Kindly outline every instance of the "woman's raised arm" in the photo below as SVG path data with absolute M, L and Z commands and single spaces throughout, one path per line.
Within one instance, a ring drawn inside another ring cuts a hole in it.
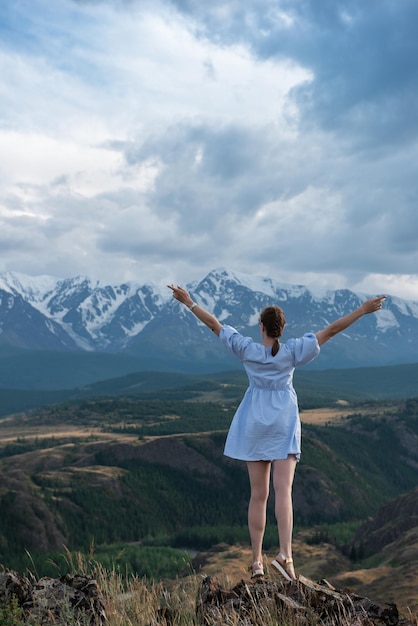
M 382 303 L 386 296 L 381 296 L 372 298 L 366 301 L 359 307 L 352 312 L 345 316 L 336 320 L 324 329 L 316 333 L 316 335 L 319 345 L 322 345 L 337 334 L 350 326 L 362 317 L 363 315 L 375 312 L 382 308 Z

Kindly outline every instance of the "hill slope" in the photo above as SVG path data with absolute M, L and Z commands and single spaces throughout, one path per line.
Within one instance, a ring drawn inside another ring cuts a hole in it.
M 84 398 L 106 396 L 125 396 L 141 398 L 160 397 L 208 397 L 209 392 L 215 397 L 238 401 L 244 393 L 248 382 L 243 370 L 225 371 L 203 375 L 196 375 L 177 372 L 135 371 L 119 377 L 96 381 L 94 376 L 112 371 L 113 358 L 117 360 L 117 367 L 129 369 L 136 366 L 122 355 L 73 354 L 63 363 L 60 356 L 51 353 L 52 357 L 43 367 L 30 359 L 26 362 L 26 368 L 36 368 L 39 388 L 0 388 L 0 417 L 9 414 L 55 403 Z M 300 406 L 306 408 L 326 406 L 342 400 L 353 402 L 366 399 L 383 400 L 402 399 L 416 396 L 418 385 L 418 363 L 372 368 L 356 368 L 319 371 L 299 370 L 295 373 L 295 387 L 298 393 Z M 75 388 L 64 388 L 68 382 L 67 372 L 69 368 L 75 368 L 81 385 Z M 11 359 L 10 370 L 18 365 Z
M 94 536 L 96 543 L 143 540 L 152 537 L 175 538 L 180 532 L 182 542 L 193 542 L 205 527 L 228 526 L 245 527 L 248 486 L 245 465 L 223 457 L 223 445 L 233 408 L 224 403 L 166 400 L 134 401 L 105 399 L 72 405 L 51 407 L 28 416 L 22 415 L 0 421 L 0 499 L 2 514 L 0 521 L 1 547 L 11 554 L 19 547 L 50 549 L 63 545 L 87 548 Z M 418 400 L 388 404 L 366 404 L 335 424 L 323 426 L 304 425 L 303 454 L 295 479 L 294 496 L 296 518 L 299 524 L 331 523 L 364 519 L 390 499 L 415 487 L 418 481 Z M 274 513 L 270 502 L 269 517 L 274 522 Z

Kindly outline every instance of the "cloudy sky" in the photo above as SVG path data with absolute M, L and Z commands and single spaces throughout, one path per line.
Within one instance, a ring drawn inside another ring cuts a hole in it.
M 80 273 L 112 284 L 128 280 L 185 283 L 220 267 L 307 286 L 315 290 L 348 288 L 369 293 L 387 293 L 418 301 L 418 8 L 416 0 L 121 0 L 2 0 L 0 9 L 0 270 L 68 277 Z

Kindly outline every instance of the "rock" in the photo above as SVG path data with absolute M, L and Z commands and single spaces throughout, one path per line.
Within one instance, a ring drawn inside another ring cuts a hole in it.
M 21 576 L 16 572 L 9 569 L 6 569 L 0 572 L 0 607 L 10 603 L 13 597 L 16 597 L 19 604 L 21 606 L 27 601 L 30 596 L 32 586 L 28 579 Z
M 59 578 L 44 577 L 33 583 L 11 570 L 5 570 L 0 573 L 0 606 L 6 606 L 15 597 L 23 611 L 25 620 L 30 616 L 42 624 L 53 624 L 57 626 L 65 626 L 69 623 L 82 626 L 104 626 L 106 622 L 106 615 L 97 584 L 95 580 L 86 576 L 76 575 L 65 575 Z
M 239 626 L 261 626 L 266 623 L 270 623 L 271 616 L 282 617 L 292 615 L 291 624 L 296 622 L 302 626 L 344 624 L 344 626 L 416 626 L 411 622 L 400 619 L 396 604 L 379 604 L 348 591 L 336 589 L 325 580 L 314 582 L 300 575 L 297 581 L 291 582 L 261 578 L 249 581 L 243 580 L 230 590 L 221 587 L 216 577 L 207 577 L 203 580 L 196 599 L 196 615 L 199 624 L 210 626 L 219 626 L 229 623 Z

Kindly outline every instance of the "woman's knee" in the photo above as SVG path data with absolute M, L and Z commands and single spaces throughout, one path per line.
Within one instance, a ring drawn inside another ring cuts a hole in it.
M 259 486 L 251 489 L 251 493 L 250 500 L 255 503 L 263 504 L 266 503 L 269 495 L 269 490 Z

